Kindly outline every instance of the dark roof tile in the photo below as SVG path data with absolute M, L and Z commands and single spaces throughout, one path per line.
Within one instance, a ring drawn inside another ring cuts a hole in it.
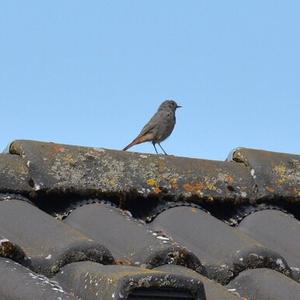
M 5 300 L 15 300 L 19 299 L 26 300 L 55 300 L 53 299 L 62 300 L 75 300 L 76 298 L 64 291 L 61 286 L 59 286 L 57 282 L 51 281 L 46 277 L 33 272 L 26 268 L 8 259 L 0 258 L 0 299 Z
M 30 178 L 27 167 L 24 160 L 20 156 L 7 154 L 0 154 L 0 193 L 8 193 L 10 192 L 15 193 L 28 194 L 32 189 L 29 183 L 30 182 Z
M 250 300 L 280 300 L 285 299 L 300 300 L 300 284 L 278 272 L 268 269 L 256 269 L 254 270 L 248 270 L 241 273 L 228 285 L 228 288 L 232 290 L 237 292 L 240 296 Z
M 121 266 L 105 266 L 91 262 L 80 262 L 78 263 L 73 263 L 63 267 L 62 271 L 57 274 L 55 278 L 65 289 L 70 291 L 79 297 L 86 300 L 101 299 L 112 299 L 116 300 L 129 299 L 148 299 L 137 296 L 143 294 L 148 295 L 149 299 L 167 299 L 173 300 L 180 299 L 190 299 L 205 300 L 205 295 L 202 282 L 197 278 L 192 278 L 176 274 L 172 274 L 159 271 L 150 270 L 137 267 Z M 176 298 L 176 294 L 178 295 L 185 296 L 185 298 Z M 159 295 L 165 296 L 160 298 Z
M 238 228 L 265 246 L 281 254 L 285 258 L 293 270 L 300 270 L 300 241 L 299 237 L 300 229 L 300 222 L 294 218 L 282 212 L 273 210 L 264 210 L 250 215 L 243 220 L 239 225 Z
M 271 250 L 263 247 L 259 243 L 235 228 L 229 226 L 197 208 L 181 207 L 174 207 L 162 213 L 151 223 L 151 227 L 154 231 L 161 232 L 186 247 L 196 255 L 205 266 L 208 277 L 212 278 L 220 282 L 225 283 L 242 270 L 247 268 L 262 267 L 270 267 L 291 275 L 291 272 L 283 257 Z M 282 263 L 277 265 L 278 260 Z
M 203 283 L 205 289 L 206 297 L 207 300 L 215 300 L 219 299 L 226 300 L 240 300 L 240 297 L 232 293 L 225 287 L 192 270 L 181 266 L 173 265 L 164 265 L 154 269 L 156 270 L 165 271 L 163 272 L 174 274 L 180 275 L 180 274 L 185 276 L 195 278 L 199 280 Z
M 10 147 L 10 153 L 21 155 L 28 164 L 35 191 L 60 192 L 70 191 L 78 193 L 105 195 L 110 194 L 124 195 L 126 191 L 132 197 L 136 194 L 143 197 L 151 195 L 158 197 L 166 193 L 171 197 L 189 198 L 193 196 L 199 200 L 207 198 L 211 200 L 218 199 L 224 201 L 243 201 L 253 196 L 253 181 L 248 170 L 245 166 L 231 162 L 214 161 L 168 156 L 144 154 L 138 154 L 120 151 L 72 146 L 30 141 L 14 141 Z
M 199 271 L 203 268 L 196 256 L 166 237 L 157 234 L 152 232 L 142 223 L 134 219 L 124 211 L 104 204 L 89 204 L 76 209 L 65 219 L 66 223 L 86 234 L 96 241 L 107 246 L 119 263 L 138 265 L 142 265 L 145 267 L 154 267 L 165 263 L 181 264 Z
M 20 246 L 31 259 L 32 266 L 33 270 L 49 275 L 58 271 L 60 267 L 67 263 L 88 259 L 97 261 L 103 263 L 112 263 L 113 259 L 109 251 L 102 245 L 93 241 L 73 228 L 57 220 L 27 202 L 17 200 L 0 201 L 0 234 L 11 241 Z
M 257 189 L 257 198 L 261 198 L 286 197 L 297 201 L 299 196 L 298 194 L 300 190 L 300 156 L 291 154 L 271 152 L 267 151 L 241 148 L 233 152 L 231 159 L 234 161 L 239 162 L 248 167 L 253 178 Z
M 298 240 L 300 209 L 298 204 L 300 187 L 300 156 L 249 149 L 239 149 L 234 151 L 230 161 L 221 162 L 170 156 L 155 155 L 27 141 L 17 141 L 11 144 L 9 153 L 0 155 L 0 258 L 0 299 L 31 299 L 52 298 L 51 285 L 59 292 L 60 288 L 41 275 L 54 276 L 68 292 L 73 292 L 84 299 L 111 299 L 112 295 L 117 299 L 128 294 L 127 300 L 150 296 L 157 300 L 163 293 L 166 299 L 176 299 L 181 296 L 191 300 L 194 292 L 204 299 L 201 281 L 205 286 L 208 300 L 219 299 L 237 300 L 239 296 L 229 293 L 228 289 L 248 299 L 298 299 L 300 283 Z M 43 285 L 45 280 L 46 294 L 40 298 L 38 282 Z M 57 297 L 69 300 L 70 295 L 65 293 Z M 67 217 L 64 223 L 53 217 L 62 218 Z M 272 208 L 285 212 L 268 211 Z M 230 284 L 224 288 L 218 283 Z M 233 228 L 224 222 L 234 225 L 241 224 Z M 23 296 L 21 291 L 25 283 Z

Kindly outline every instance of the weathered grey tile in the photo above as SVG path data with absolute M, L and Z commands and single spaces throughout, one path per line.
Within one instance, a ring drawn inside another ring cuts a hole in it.
M 247 268 L 268 267 L 273 268 L 291 276 L 291 271 L 288 266 L 283 257 L 270 249 L 264 247 L 259 243 L 237 229 L 230 227 L 207 213 L 196 208 L 184 207 L 176 207 L 167 210 L 159 215 L 151 224 L 151 228 L 155 231 L 160 232 L 171 238 L 181 244 L 194 253 L 205 267 L 208 277 L 220 282 L 225 283 L 242 270 Z M 280 260 L 280 264 L 276 263 Z
M 75 209 L 64 221 L 74 228 L 79 230 L 89 236 L 94 240 L 105 245 L 112 253 L 119 263 L 132 264 L 137 266 L 152 267 L 168 263 L 184 265 L 196 270 L 201 271 L 202 267 L 196 256 L 183 247 L 178 245 L 166 237 L 154 233 L 142 223 L 135 220 L 127 213 L 123 211 L 104 204 L 91 204 Z
M 241 222 L 238 227 L 239 229 L 268 248 L 272 249 L 280 254 L 285 258 L 289 265 L 295 272 L 300 274 L 300 222 L 294 218 L 282 212 L 274 210 L 264 210 L 250 215 Z
M 66 289 L 73 292 L 77 296 L 87 300 L 103 299 L 107 300 L 140 299 L 168 299 L 177 300 L 181 299 L 192 300 L 205 300 L 205 294 L 202 282 L 198 279 L 194 278 L 136 267 L 120 266 L 105 266 L 91 262 L 81 262 L 70 264 L 64 267 L 54 278 Z
M 167 195 L 174 198 L 188 199 L 192 197 L 199 201 L 208 198 L 212 201 L 216 200 L 240 202 L 252 197 L 253 187 L 253 180 L 248 171 L 247 167 L 232 162 L 212 161 L 188 158 L 134 153 L 121 151 L 64 145 L 31 141 L 14 141 L 10 147 L 10 153 L 21 155 L 28 164 L 35 191 L 60 192 L 72 191 L 76 193 L 88 195 L 109 195 L 145 197 L 150 195 L 154 197 L 162 197 Z
M 37 274 L 13 261 L 6 259 L 0 258 L 0 299 L 5 300 L 55 300 L 53 299 L 62 300 L 75 300 L 76 298 L 69 294 L 60 286 L 55 281 L 50 281 L 47 277 Z
M 5 154 L 0 154 L 0 193 L 15 193 L 28 194 L 32 189 L 29 183 L 30 181 L 30 177 L 26 163 L 21 157 L 17 155 Z
M 61 266 L 71 262 L 85 260 L 92 260 L 104 263 L 113 263 L 113 258 L 107 248 L 89 238 L 73 228 L 59 221 L 48 215 L 34 206 L 26 202 L 18 200 L 8 200 L 6 201 L 0 201 L 0 235 L 5 237 L 16 244 L 20 246 L 31 259 L 32 267 L 35 271 L 43 274 L 50 275 L 58 271 Z
M 300 156 L 291 154 L 273 152 L 261 150 L 242 148 L 233 151 L 231 159 L 230 160 L 236 161 L 247 167 L 255 183 L 257 191 L 257 198 L 276 198 L 280 197 L 289 199 L 289 201 L 293 200 L 297 202 L 299 197 L 300 183 Z
M 268 269 L 256 269 L 254 270 L 248 270 L 241 273 L 231 282 L 229 283 L 228 288 L 236 292 L 241 296 L 249 300 L 280 300 L 287 299 L 300 300 L 300 284 L 278 272 Z
M 173 265 L 164 265 L 157 268 L 155 268 L 155 270 L 164 271 L 164 272 L 173 274 L 182 275 L 200 280 L 203 284 L 205 289 L 206 299 L 209 300 L 215 300 L 219 299 L 226 300 L 241 300 L 240 297 L 239 297 L 231 292 L 225 287 L 218 283 L 190 269 L 181 266 Z

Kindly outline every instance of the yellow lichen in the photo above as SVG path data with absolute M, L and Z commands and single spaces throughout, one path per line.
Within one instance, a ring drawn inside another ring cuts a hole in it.
M 215 185 L 215 183 L 209 182 L 206 183 L 206 187 L 208 190 L 215 191 L 217 189 Z
M 157 186 L 157 180 L 155 178 L 151 178 L 147 180 L 147 184 L 151 186 Z
M 177 182 L 177 178 L 173 178 L 170 180 L 170 184 L 173 189 L 177 189 L 178 187 Z
M 297 196 L 300 197 L 300 189 L 299 188 L 295 188 L 294 191 Z
M 273 169 L 275 173 L 276 173 L 279 178 L 278 179 L 278 183 L 280 184 L 284 184 L 287 180 L 288 182 L 288 177 L 287 170 L 285 165 L 281 163 L 282 164 L 276 165 Z

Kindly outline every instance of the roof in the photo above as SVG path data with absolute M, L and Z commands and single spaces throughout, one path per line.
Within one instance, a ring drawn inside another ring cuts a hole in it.
M 190 158 L 145 154 L 31 141 L 14 141 L 0 159 L 0 299 L 229 299 L 300 299 L 300 241 L 299 237 L 300 157 L 296 155 L 241 148 L 233 150 L 226 161 L 213 161 Z

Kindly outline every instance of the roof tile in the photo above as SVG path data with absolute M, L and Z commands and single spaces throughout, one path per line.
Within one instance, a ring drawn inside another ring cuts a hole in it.
M 9 153 L 0 155 L 0 274 L 0 299 L 67 299 L 73 298 L 60 287 L 48 279 L 54 276 L 67 291 L 83 299 L 121 299 L 125 295 L 128 300 L 150 296 L 154 299 L 180 299 L 204 298 L 202 282 L 208 300 L 219 299 L 233 300 L 244 299 L 298 299 L 300 282 L 298 227 L 300 186 L 300 156 L 252 149 L 239 149 L 234 151 L 230 161 L 221 162 L 170 156 L 155 155 L 27 141 L 17 141 L 11 144 Z M 42 298 L 40 287 L 46 291 Z M 231 227 L 224 222 L 229 222 L 237 227 Z M 64 222 L 53 217 L 65 218 Z M 278 209 L 285 212 L 274 211 L 269 209 Z
M 250 215 L 243 220 L 239 225 L 238 228 L 265 246 L 281 254 L 285 258 L 293 270 L 300 270 L 300 241 L 299 237 L 300 227 L 300 222 L 294 218 L 282 212 L 274 210 L 264 210 Z
M 51 281 L 46 277 L 33 272 L 26 268 L 8 259 L 0 258 L 0 299 L 5 299 L 15 300 L 19 299 L 26 300 L 40 299 L 47 300 L 61 299 L 62 300 L 75 300 L 76 298 L 69 294 L 58 285 L 58 283 Z
M 242 300 L 238 296 L 232 293 L 225 287 L 192 270 L 181 266 L 173 265 L 164 265 L 154 269 L 157 270 L 163 271 L 165 272 L 179 275 L 180 274 L 189 277 L 195 278 L 199 280 L 203 283 L 205 289 L 206 297 L 207 300 L 215 300 L 219 299 L 226 300 Z
M 143 197 L 151 195 L 157 197 L 166 194 L 171 197 L 189 198 L 194 197 L 199 200 L 207 198 L 211 201 L 216 198 L 225 201 L 243 201 L 252 196 L 253 188 L 253 180 L 248 170 L 245 166 L 231 162 L 214 161 L 168 156 L 138 154 L 120 151 L 63 145 L 30 141 L 14 141 L 10 147 L 10 153 L 21 155 L 29 166 L 33 186 L 36 191 L 63 192 L 70 191 L 88 195 L 100 195 L 114 194 L 123 195 L 127 192 L 132 197 L 136 194 Z
M 129 299 L 145 299 L 143 298 L 133 298 L 134 294 L 139 291 L 152 295 L 153 299 L 187 299 L 206 300 L 202 282 L 197 278 L 192 278 L 176 274 L 172 274 L 159 271 L 150 270 L 136 267 L 122 266 L 105 266 L 91 262 L 80 262 L 67 265 L 54 277 L 65 289 L 70 291 L 79 297 L 86 300 L 103 299 L 112 299 L 116 300 Z M 176 291 L 182 295 L 182 291 L 186 298 L 175 298 Z M 159 293 L 165 295 L 165 297 L 158 298 Z M 153 297 L 156 293 L 157 297 Z
M 176 207 L 167 210 L 156 217 L 156 219 L 152 222 L 151 227 L 154 231 L 161 232 L 186 247 L 196 255 L 204 265 L 206 269 L 208 277 L 223 283 L 228 281 L 243 269 L 257 267 L 270 267 L 291 275 L 291 271 L 282 256 L 271 250 L 265 248 L 259 243 L 240 231 L 229 226 L 197 208 L 183 207 Z M 282 263 L 277 265 L 278 260 Z
M 108 250 L 100 244 L 93 241 L 73 228 L 55 219 L 27 202 L 18 200 L 5 200 L 0 202 L 0 235 L 20 246 L 31 260 L 33 270 L 43 274 L 50 275 L 58 271 L 60 267 L 67 263 L 88 259 L 97 261 L 103 263 L 113 263 L 113 258 Z
M 254 270 L 247 270 L 239 274 L 227 287 L 236 291 L 240 296 L 250 300 L 278 300 L 287 299 L 300 300 L 300 284 L 278 272 L 268 269 L 256 269 Z
M 20 157 L 16 155 L 4 154 L 0 154 L 0 193 L 16 193 L 27 194 L 33 189 L 29 186 L 30 178 L 27 167 L 24 160 Z
M 111 251 L 118 263 L 132 264 L 137 266 L 152 267 L 168 263 L 181 264 L 200 271 L 202 267 L 197 257 L 184 248 L 179 246 L 173 241 L 168 238 L 152 232 L 142 223 L 134 219 L 127 213 L 123 211 L 104 204 L 89 204 L 76 209 L 65 219 L 66 223 L 84 233 L 97 241 L 106 245 Z
M 259 150 L 240 148 L 233 152 L 231 159 L 234 161 L 242 163 L 249 168 L 249 171 L 254 180 L 257 190 L 257 198 L 273 198 L 274 196 L 279 197 L 287 197 L 290 199 L 298 200 L 300 193 L 300 156 L 296 155 Z

